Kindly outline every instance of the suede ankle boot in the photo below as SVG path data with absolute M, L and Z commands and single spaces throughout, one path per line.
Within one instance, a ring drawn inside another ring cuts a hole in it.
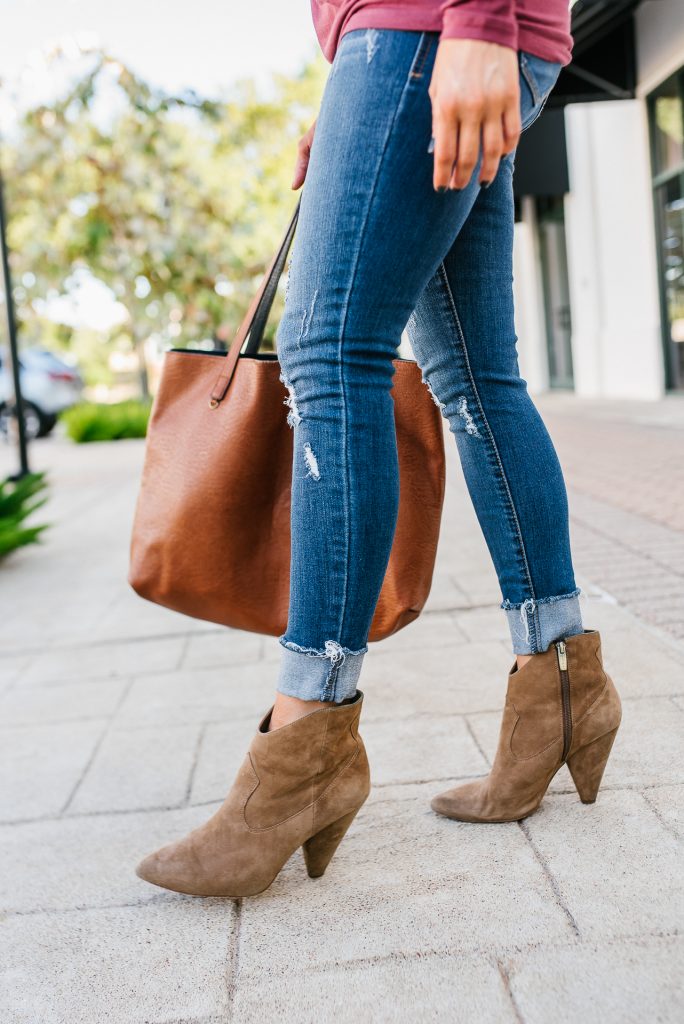
M 320 709 L 274 731 L 267 732 L 271 711 L 263 719 L 231 790 L 222 806 L 208 822 L 180 840 L 146 857 L 135 870 L 141 878 L 156 885 L 188 895 L 238 897 L 254 895 L 268 888 L 295 850 L 302 846 L 309 877 L 321 877 L 370 790 L 368 759 L 358 729 L 363 696 L 360 690 L 351 702 Z
M 515 662 L 510 672 L 507 695 L 497 753 L 489 777 L 456 787 L 435 797 L 430 804 L 434 811 L 449 818 L 469 822 L 503 822 L 523 819 L 538 808 L 553 777 L 566 761 L 582 803 L 594 803 L 621 718 L 621 703 L 613 682 L 603 669 L 599 631 L 585 631 L 553 644 L 542 654 L 536 655 L 518 671 Z

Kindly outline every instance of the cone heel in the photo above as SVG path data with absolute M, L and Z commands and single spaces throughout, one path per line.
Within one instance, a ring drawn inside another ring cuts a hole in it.
M 616 729 L 580 749 L 568 759 L 568 767 L 582 802 L 586 804 L 590 804 L 595 802 L 611 750 L 617 733 Z
M 496 756 L 489 776 L 463 784 L 436 796 L 432 802 L 433 809 L 446 817 L 467 822 L 506 822 L 521 820 L 538 810 L 551 779 L 566 762 L 582 801 L 589 804 L 595 800 L 614 738 L 621 721 L 621 702 L 613 681 L 603 669 L 600 636 L 597 631 L 586 630 L 553 643 L 547 650 L 534 656 L 520 670 L 515 662 L 509 674 L 508 691 Z
M 148 855 L 137 868 L 138 876 L 151 883 L 187 895 L 244 898 L 265 892 L 297 849 L 302 846 L 310 876 L 322 875 L 353 818 L 370 793 L 369 763 L 358 728 L 363 696 L 359 690 L 353 700 L 320 708 L 272 731 L 268 728 L 272 709 L 263 717 L 225 801 L 207 822 L 184 837 Z
M 341 842 L 356 816 L 358 808 L 328 826 L 305 842 L 302 847 L 305 863 L 309 877 L 314 878 L 321 877 L 324 873 Z

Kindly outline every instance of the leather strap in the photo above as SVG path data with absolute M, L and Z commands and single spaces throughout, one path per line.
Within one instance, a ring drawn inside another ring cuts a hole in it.
M 246 340 L 244 355 L 254 355 L 259 351 L 267 321 L 274 301 L 279 280 L 283 272 L 295 232 L 301 201 L 300 197 L 293 213 L 280 246 L 272 260 L 228 351 L 223 368 L 216 380 L 210 396 L 210 406 L 215 409 L 225 397 L 233 377 L 241 351 Z

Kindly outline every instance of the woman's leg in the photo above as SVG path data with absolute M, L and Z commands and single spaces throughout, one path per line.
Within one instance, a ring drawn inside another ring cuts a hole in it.
M 371 30 L 351 32 L 343 39 L 326 87 L 305 184 L 284 315 L 276 338 L 284 381 L 290 390 L 288 419 L 294 430 L 291 525 L 292 547 L 290 603 L 278 685 L 279 694 L 301 701 L 341 701 L 354 695 L 369 631 L 392 545 L 398 505 L 398 472 L 392 396 L 393 358 L 412 309 L 454 242 L 480 190 L 476 179 L 463 191 L 437 194 L 432 187 L 431 116 L 428 87 L 437 44 L 437 34 Z M 275 724 L 279 724 L 282 696 L 276 704 Z
M 461 232 L 426 289 L 411 318 L 409 330 L 417 360 L 454 433 L 471 496 L 497 571 L 517 662 L 509 674 L 508 689 L 497 752 L 488 777 L 457 786 L 432 798 L 434 811 L 462 822 L 518 821 L 537 810 L 549 784 L 563 763 L 567 763 L 583 802 L 594 802 L 620 721 L 620 698 L 602 665 L 599 633 L 583 629 L 570 552 L 567 498 L 562 473 L 552 442 L 519 374 L 514 326 L 512 282 L 513 204 L 513 155 L 503 160 L 493 184 L 477 198 Z M 540 77 L 549 74 L 542 61 Z
M 563 763 L 567 763 L 582 801 L 594 802 L 620 721 L 620 700 L 612 681 L 603 670 L 599 634 L 583 630 L 570 553 L 567 500 L 562 474 L 553 445 L 518 373 L 513 320 L 511 255 L 513 226 L 512 159 L 504 159 L 493 185 L 478 198 L 464 228 L 419 303 L 409 328 L 418 360 L 454 431 L 469 490 L 499 577 L 517 663 L 511 670 L 497 750 L 489 776 L 457 786 L 435 796 L 430 805 L 440 815 L 466 822 L 520 821 L 538 808 L 550 782 Z
M 454 433 L 470 495 L 497 571 L 515 652 L 523 656 L 544 652 L 554 640 L 582 632 L 582 623 L 570 552 L 567 497 L 562 472 L 551 439 L 519 373 L 514 323 L 512 268 L 514 217 L 512 178 L 513 155 L 504 158 L 492 186 L 481 191 L 460 233 L 423 295 L 407 326 L 415 356 Z

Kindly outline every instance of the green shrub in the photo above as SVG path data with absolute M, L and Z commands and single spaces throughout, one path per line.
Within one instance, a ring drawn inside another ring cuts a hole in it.
M 81 403 L 61 413 L 60 419 L 64 422 L 67 433 L 77 443 L 123 439 L 128 438 L 141 438 L 146 435 L 151 403 L 137 400 L 130 400 L 112 404 Z
M 28 516 L 45 503 L 46 497 L 35 499 L 46 488 L 45 473 L 31 473 L 14 482 L 8 480 L 0 483 L 0 559 L 16 548 L 36 542 L 42 531 L 46 528 L 46 524 L 28 527 L 23 524 Z

